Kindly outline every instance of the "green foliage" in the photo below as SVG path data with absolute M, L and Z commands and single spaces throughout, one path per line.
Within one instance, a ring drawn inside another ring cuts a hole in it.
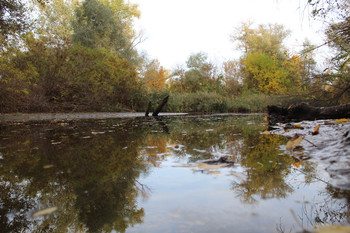
M 251 28 L 253 24 L 252 22 L 245 22 L 247 23 L 242 23 L 240 27 L 236 28 L 235 33 L 231 36 L 231 40 L 235 42 L 239 42 L 238 47 L 244 49 L 244 54 L 260 52 L 268 54 L 272 56 L 276 56 L 277 59 L 281 59 L 285 58 L 286 49 L 283 44 L 283 41 L 290 35 L 290 31 L 285 29 L 283 25 L 276 24 L 260 25 L 255 29 Z
M 46 3 L 45 6 L 41 7 L 39 12 L 40 16 L 38 20 L 38 24 L 36 26 L 36 33 L 44 40 L 46 40 L 49 46 L 70 46 L 72 41 L 73 31 L 73 27 L 72 23 L 75 19 L 75 10 L 79 5 L 78 0 L 52 0 Z
M 76 10 L 77 18 L 74 24 L 74 36 L 73 41 L 79 43 L 84 46 L 91 48 L 106 48 L 113 49 L 117 51 L 125 45 L 126 41 L 122 34 L 122 23 L 118 17 L 115 17 L 113 10 L 101 3 L 97 0 L 87 0 Z
M 74 42 L 90 48 L 105 48 L 112 52 L 117 54 L 121 57 L 125 58 L 129 61 L 134 61 L 137 56 L 137 53 L 133 46 L 135 46 L 132 41 L 135 37 L 134 32 L 131 28 L 132 18 L 138 14 L 135 10 L 135 7 L 124 8 L 118 9 L 123 6 L 123 1 L 117 1 L 117 5 L 112 4 L 116 1 L 109 2 L 107 0 L 105 5 L 103 1 L 93 0 L 86 0 L 76 11 L 76 19 L 73 23 L 74 32 L 73 37 Z
M 233 97 L 228 97 L 217 93 L 211 92 L 182 93 L 172 93 L 169 100 L 167 106 L 166 104 L 165 110 L 171 112 L 205 112 L 209 113 L 226 112 L 264 112 L 267 106 L 275 104 L 281 105 L 283 102 L 280 98 L 259 93 L 255 93 L 250 91 L 243 91 L 243 94 Z
M 207 54 L 200 52 L 190 56 L 186 62 L 188 68 L 186 69 L 180 67 L 173 71 L 173 78 L 170 82 L 170 91 L 177 93 L 181 93 L 188 92 L 186 93 L 207 92 L 217 92 L 221 91 L 222 87 L 222 77 L 216 74 L 216 68 L 214 65 L 207 61 Z
M 22 32 L 25 28 L 29 26 L 27 22 L 26 21 L 25 15 L 26 9 L 24 3 L 18 0 L 2 0 L 0 3 L 0 33 L 1 37 L 6 37 L 9 35 L 13 35 L 19 32 Z
M 115 111 L 122 107 L 130 109 L 137 109 L 142 103 L 142 96 L 143 90 L 138 78 L 136 70 L 125 60 L 119 58 L 116 54 L 112 54 L 103 49 L 88 49 L 82 46 L 76 45 L 72 47 L 63 48 L 57 47 L 52 48 L 48 47 L 42 42 L 28 36 L 26 40 L 29 50 L 26 52 L 17 51 L 17 54 L 10 59 L 1 58 L 1 75 L 5 77 L 1 81 L 4 85 L 1 86 L 2 103 L 2 111 L 16 111 L 22 109 L 22 111 L 31 111 L 76 110 Z M 24 97 L 18 98 L 19 94 L 25 96 L 26 101 L 22 102 Z M 22 104 L 24 104 L 28 107 L 24 110 Z
M 220 95 L 215 93 L 205 92 L 197 92 L 195 93 L 184 93 L 172 94 L 168 102 L 166 109 L 171 112 L 225 112 L 229 111 L 228 106 L 229 99 Z

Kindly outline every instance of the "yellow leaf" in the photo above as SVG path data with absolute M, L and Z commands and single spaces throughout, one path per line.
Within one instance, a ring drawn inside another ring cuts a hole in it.
M 312 131 L 312 135 L 318 135 L 319 133 L 319 131 L 320 125 L 316 125 L 313 132 Z
M 41 210 L 33 214 L 34 219 L 35 218 L 37 217 L 46 215 L 51 214 L 56 211 L 57 211 L 57 207 L 52 207 L 50 208 L 46 208 L 48 209 Z
M 296 124 L 292 126 L 295 128 L 301 128 L 301 125 L 300 124 Z
M 331 226 L 323 226 L 317 229 L 316 230 L 317 233 L 349 233 L 350 231 L 350 226 L 343 226 L 339 225 L 337 226 L 333 225 Z
M 263 134 L 267 134 L 267 135 L 272 133 L 269 131 L 265 131 L 261 133 Z
M 286 149 L 290 150 L 291 149 L 292 149 L 303 141 L 303 137 L 297 136 L 297 135 L 292 138 L 292 139 L 288 141 L 286 145 Z
M 268 115 L 267 115 L 262 119 L 266 122 L 268 122 Z
M 43 167 L 44 169 L 48 169 L 53 167 L 55 166 L 51 164 L 49 165 L 44 165 Z
M 335 120 L 335 122 L 340 124 L 346 122 L 350 121 L 348 120 L 350 119 L 346 119 L 345 118 L 341 119 Z
M 293 165 L 294 167 L 299 168 L 301 165 L 301 161 L 297 161 L 299 162 L 294 162 Z

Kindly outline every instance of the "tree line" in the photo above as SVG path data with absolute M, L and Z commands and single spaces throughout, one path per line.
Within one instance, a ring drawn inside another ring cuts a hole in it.
M 127 3 L 123 0 L 33 0 L 24 2 L 17 0 L 5 0 L 0 3 L 0 112 L 94 111 L 123 111 L 127 110 L 144 111 L 149 100 L 156 103 L 163 96 L 172 94 L 166 111 L 204 111 L 208 112 L 237 111 L 261 111 L 269 104 L 274 103 L 285 104 L 296 99 L 312 102 L 320 101 L 324 104 L 334 104 L 348 102 L 350 98 L 349 59 L 349 7 L 346 0 L 328 1 L 306 1 L 312 9 L 312 17 L 328 20 L 330 15 L 338 15 L 337 20 L 331 21 L 325 33 L 327 37 L 325 44 L 333 49 L 334 55 L 329 60 L 328 69 L 319 71 L 316 68 L 315 53 L 318 47 L 305 40 L 301 50 L 294 54 L 283 44 L 291 33 L 284 25 L 275 24 L 261 25 L 250 22 L 244 22 L 235 29 L 231 36 L 232 41 L 242 53 L 239 59 L 225 61 L 221 64 L 211 62 L 205 52 L 194 53 L 189 56 L 185 65 L 169 70 L 163 68 L 157 59 L 151 59 L 139 52 L 136 48 L 143 40 L 142 35 L 133 29 L 133 21 L 141 15 L 136 4 Z

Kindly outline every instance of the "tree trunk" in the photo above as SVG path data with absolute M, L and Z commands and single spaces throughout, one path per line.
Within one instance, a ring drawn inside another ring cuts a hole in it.
M 274 125 L 279 122 L 285 123 L 288 122 L 307 120 L 327 119 L 350 118 L 350 103 L 336 106 L 328 107 L 314 107 L 309 105 L 305 103 L 301 103 L 299 104 L 291 105 L 288 109 L 276 106 L 268 106 L 268 121 L 270 125 Z

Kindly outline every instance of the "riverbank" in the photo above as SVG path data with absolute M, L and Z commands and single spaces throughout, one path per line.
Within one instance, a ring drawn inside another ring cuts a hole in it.
M 100 112 L 90 113 L 85 113 L 29 113 L 21 114 L 23 113 L 4 114 L 0 114 L 0 121 L 18 121 L 41 120 L 62 120 L 83 119 L 97 119 L 118 118 L 141 117 L 145 117 L 145 113 L 141 112 Z M 181 115 L 185 115 L 188 113 L 160 113 L 159 116 L 170 116 Z

